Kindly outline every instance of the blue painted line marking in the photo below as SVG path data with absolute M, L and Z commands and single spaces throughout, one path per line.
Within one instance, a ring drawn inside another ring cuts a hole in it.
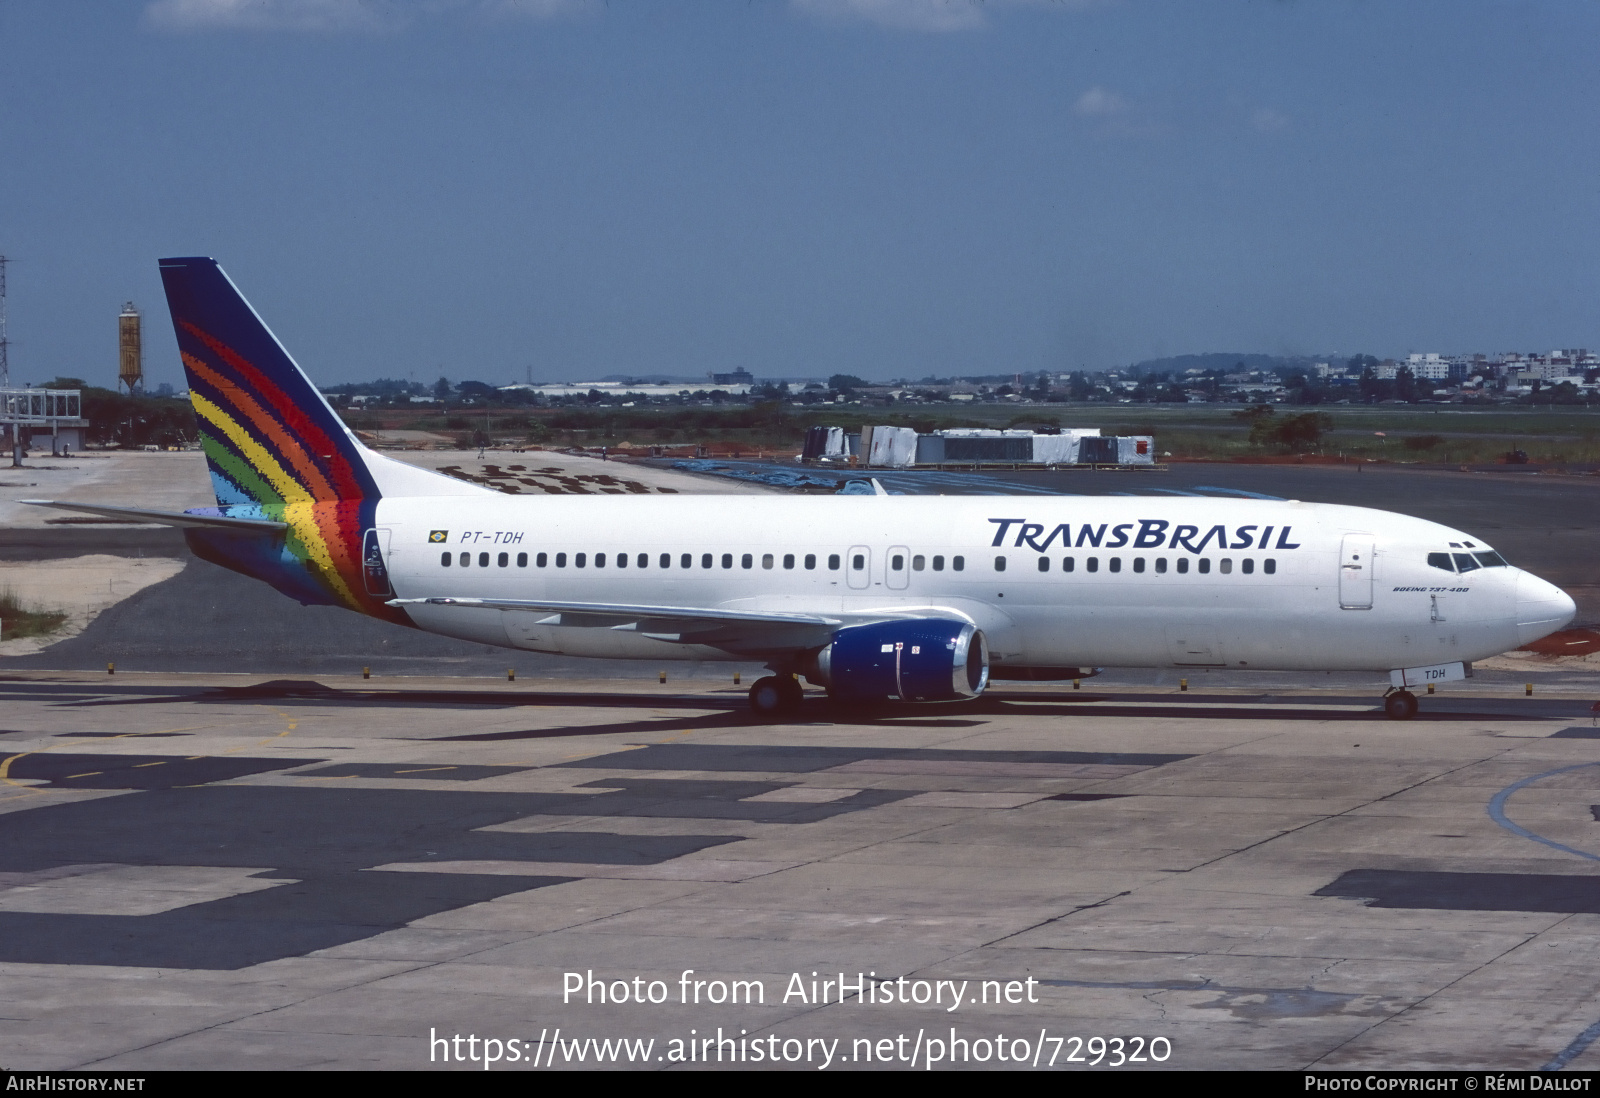
M 1565 1069 L 1568 1064 L 1590 1046 L 1600 1034 L 1600 1020 L 1587 1028 L 1554 1058 L 1538 1070 L 1545 1071 L 1556 1071 Z
M 1513 822 L 1506 816 L 1505 807 L 1510 795 L 1533 783 L 1555 775 L 1600 764 L 1590 762 L 1558 768 L 1523 779 L 1503 789 L 1492 797 L 1487 808 L 1488 815 L 1499 825 L 1515 834 L 1558 850 L 1589 860 L 1600 861 L 1600 855 L 1580 850 L 1541 836 Z
M 1281 497 L 1238 489 L 1215 486 L 1194 486 L 1197 492 L 1208 492 L 1263 500 L 1285 502 L 1287 497 Z
M 1582 851 L 1539 835 L 1509 820 L 1505 813 L 1506 804 L 1510 796 L 1524 787 L 1548 777 L 1600 764 L 1596 763 L 1583 763 L 1553 769 L 1518 781 L 1498 792 L 1489 802 L 1487 811 L 1491 818 L 1499 825 L 1517 835 L 1579 857 L 1600 862 L 1600 855 Z M 1538 1070 L 1545 1071 L 1563 1070 L 1570 1062 L 1589 1048 L 1600 1035 L 1600 1021 L 1596 1021 L 1584 1030 L 1558 1054 Z
M 1203 493 L 1191 491 L 1155 488 L 1152 492 L 1163 494 L 1189 497 L 1206 498 Z

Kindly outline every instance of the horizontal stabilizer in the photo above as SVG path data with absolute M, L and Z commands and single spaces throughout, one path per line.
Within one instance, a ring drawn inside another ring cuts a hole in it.
M 147 509 L 39 500 L 20 500 L 26 504 L 82 512 L 102 517 L 137 523 L 159 524 L 182 528 L 202 528 L 247 533 L 265 534 L 285 530 L 288 526 L 282 522 L 260 519 L 199 515 L 182 512 L 170 512 Z

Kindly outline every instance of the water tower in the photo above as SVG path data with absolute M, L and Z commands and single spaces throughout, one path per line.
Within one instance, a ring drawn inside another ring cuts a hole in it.
M 142 387 L 142 363 L 141 316 L 133 304 L 128 302 L 119 316 L 119 383 L 126 386 L 130 395 Z

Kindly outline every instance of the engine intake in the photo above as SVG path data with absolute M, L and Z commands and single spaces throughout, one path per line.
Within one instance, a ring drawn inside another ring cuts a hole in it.
M 942 618 L 883 622 L 837 630 L 831 643 L 817 654 L 817 678 L 836 699 L 851 700 L 952 701 L 981 695 L 989 679 L 988 649 L 983 633 L 970 623 Z

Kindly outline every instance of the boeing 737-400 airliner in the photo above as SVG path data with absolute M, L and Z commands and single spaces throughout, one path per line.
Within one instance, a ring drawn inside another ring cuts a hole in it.
M 749 691 L 757 712 L 784 712 L 801 701 L 801 677 L 845 701 L 938 701 L 977 697 L 992 679 L 1069 678 L 1098 666 L 1390 672 L 1387 714 L 1406 719 L 1417 711 L 1410 685 L 1464 678 L 1473 662 L 1531 642 L 1568 624 L 1576 606 L 1562 590 L 1511 565 L 1474 534 L 1379 510 L 1289 501 L 1114 497 L 509 496 L 374 454 L 346 427 L 211 258 L 171 258 L 159 262 L 218 506 L 179 513 L 61 503 L 50 505 L 179 526 L 197 556 L 264 581 L 303 604 L 331 604 L 452 637 L 538 652 L 610 658 L 762 661 L 773 671 Z

